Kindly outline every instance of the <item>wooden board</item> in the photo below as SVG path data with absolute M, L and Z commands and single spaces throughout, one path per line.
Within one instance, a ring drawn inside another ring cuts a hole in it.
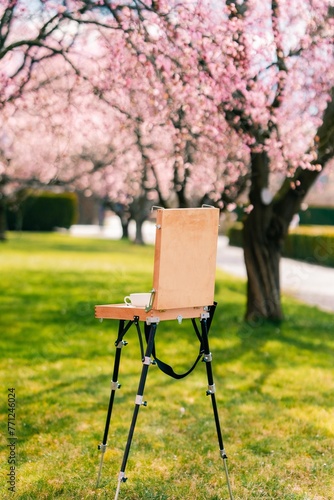
M 219 209 L 211 208 L 179 209 L 158 209 L 156 223 L 157 227 L 156 234 L 154 269 L 153 280 L 153 287 L 156 291 L 152 307 L 157 310 L 194 307 L 212 305 L 214 300 L 214 294 L 219 214 Z

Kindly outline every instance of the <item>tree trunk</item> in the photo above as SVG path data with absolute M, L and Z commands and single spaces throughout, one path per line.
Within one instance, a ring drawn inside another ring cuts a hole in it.
M 128 239 L 129 237 L 129 220 L 121 217 L 120 219 L 122 228 L 122 239 Z
M 249 196 L 253 209 L 244 222 L 243 234 L 244 256 L 248 280 L 247 289 L 247 296 L 246 319 L 250 321 L 256 321 L 260 318 L 266 318 L 274 320 L 282 320 L 282 315 L 280 296 L 280 280 L 279 273 L 280 251 L 280 240 L 279 231 L 274 232 L 269 230 L 273 223 L 273 215 L 272 200 L 268 197 L 269 159 L 266 152 L 251 153 L 251 162 L 252 180 Z
M 136 223 L 136 228 L 135 243 L 141 245 L 145 245 L 142 232 L 143 223 L 147 220 L 149 216 L 152 203 L 147 200 L 146 193 L 133 200 L 130 207 L 131 217 Z
M 129 237 L 129 231 L 128 233 L 129 224 L 131 216 L 129 209 L 127 206 L 121 203 L 113 203 L 109 201 L 109 202 L 106 203 L 107 208 L 108 207 L 119 217 L 122 229 L 122 239 L 128 239 Z
M 308 170 L 298 169 L 294 178 L 287 178 L 273 201 L 262 193 L 266 188 L 266 165 L 267 159 L 265 153 L 252 155 L 252 171 L 255 177 L 250 194 L 250 199 L 254 208 L 245 221 L 243 230 L 244 246 L 244 256 L 248 278 L 247 291 L 247 298 L 246 319 L 250 321 L 257 321 L 261 318 L 279 321 L 283 319 L 280 291 L 280 274 L 279 270 L 282 247 L 287 236 L 290 224 L 294 214 L 298 213 L 302 202 L 311 187 L 319 175 L 320 170 Z
M 280 252 L 280 242 L 279 231 L 274 232 L 269 230 L 273 222 L 273 215 L 272 204 L 267 192 L 269 173 L 269 162 L 267 153 L 253 153 L 251 157 L 253 178 L 250 193 L 250 198 L 253 208 L 244 223 L 243 235 L 244 241 L 244 256 L 248 279 L 247 286 L 247 296 L 246 319 L 250 321 L 257 321 L 262 318 L 280 321 L 283 317 L 280 298 L 280 278 L 279 274 Z
M 135 243 L 140 245 L 144 245 L 143 232 L 142 230 L 145 219 L 144 220 L 140 218 L 136 220 L 136 228 Z
M 244 246 L 244 256 L 248 278 L 246 320 L 256 320 L 260 317 L 278 321 L 283 319 L 280 292 L 280 274 L 279 270 L 281 254 L 284 242 L 287 236 L 290 224 L 294 215 L 300 210 L 301 203 L 319 175 L 321 171 L 298 169 L 294 179 L 286 179 L 273 201 L 268 205 L 258 202 L 245 221 L 243 230 Z
M 246 267 L 248 280 L 247 285 L 247 296 L 246 319 L 250 321 L 257 321 L 261 318 L 264 318 L 279 321 L 283 319 L 280 296 L 280 282 L 279 267 L 281 254 L 280 247 L 280 239 L 273 235 L 270 237 L 268 233 L 274 217 L 270 206 L 263 209 L 255 208 L 249 215 L 244 223 L 243 235 L 244 241 L 244 256 Z

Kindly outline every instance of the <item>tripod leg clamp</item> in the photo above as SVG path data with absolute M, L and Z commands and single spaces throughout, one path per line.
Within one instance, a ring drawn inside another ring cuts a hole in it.
M 116 381 L 115 383 L 112 379 L 111 384 L 111 388 L 113 391 L 117 391 L 115 390 L 118 389 L 122 386 L 121 385 L 116 379 Z
M 128 342 L 124 340 L 122 340 L 118 342 L 117 341 L 115 342 L 116 348 L 121 349 L 125 346 L 128 345 Z
M 137 395 L 136 397 L 135 404 L 141 406 L 141 405 L 143 406 L 147 406 L 147 401 L 143 401 L 143 396 L 141 395 Z
M 216 388 L 214 383 L 213 385 L 208 385 L 208 390 L 206 391 L 206 395 L 211 395 L 215 393 L 216 392 Z
M 211 362 L 213 358 L 212 355 L 211 351 L 209 354 L 205 354 L 203 358 L 203 361 L 206 362 Z
M 118 481 L 121 482 L 126 482 L 127 480 L 126 476 L 125 478 L 125 473 L 121 471 L 119 474 Z
M 111 381 L 111 389 L 114 390 L 120 389 L 121 385 L 118 381 Z

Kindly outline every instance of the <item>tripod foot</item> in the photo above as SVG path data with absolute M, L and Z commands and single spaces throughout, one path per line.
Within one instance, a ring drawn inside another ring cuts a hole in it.
M 124 472 L 120 472 L 119 475 L 118 483 L 114 500 L 118 500 L 118 498 L 120 490 L 121 484 L 122 482 L 126 482 L 127 478 L 124 476 Z
M 99 468 L 97 481 L 96 486 L 97 489 L 99 486 L 102 470 L 104 455 L 105 452 L 107 447 L 107 444 L 100 444 L 99 446 L 98 444 L 98 448 L 101 452 L 101 455 Z
M 228 470 L 227 463 L 227 457 L 224 449 L 222 449 L 221 451 L 220 449 L 221 456 L 223 460 L 225 472 L 226 480 L 228 488 L 230 500 L 234 500 L 234 499 L 230 483 Z

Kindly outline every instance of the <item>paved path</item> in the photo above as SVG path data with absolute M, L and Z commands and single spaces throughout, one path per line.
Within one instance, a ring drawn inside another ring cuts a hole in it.
M 281 258 L 281 287 L 283 291 L 311 305 L 315 305 L 324 310 L 334 311 L 334 268 L 327 268 L 285 258 Z M 219 237 L 217 263 L 218 267 L 237 277 L 246 278 L 246 272 L 243 257 L 243 249 L 229 246 L 227 237 Z M 76 225 L 70 229 L 70 233 L 76 236 L 87 236 L 117 239 L 122 235 L 120 223 L 117 217 L 110 217 L 106 222 L 105 227 Z M 147 243 L 154 243 L 155 237 L 155 225 L 145 221 L 143 228 L 144 241 Z M 129 231 L 130 237 L 134 238 L 135 230 L 134 224 L 130 223 Z
M 334 269 L 306 263 L 286 258 L 282 258 L 280 267 L 281 277 L 281 289 L 285 292 L 311 305 L 315 305 L 324 310 L 334 311 Z M 243 249 L 229 246 L 227 238 L 219 238 L 217 263 L 219 267 L 229 273 L 239 277 L 246 278 L 246 271 L 243 256 Z

